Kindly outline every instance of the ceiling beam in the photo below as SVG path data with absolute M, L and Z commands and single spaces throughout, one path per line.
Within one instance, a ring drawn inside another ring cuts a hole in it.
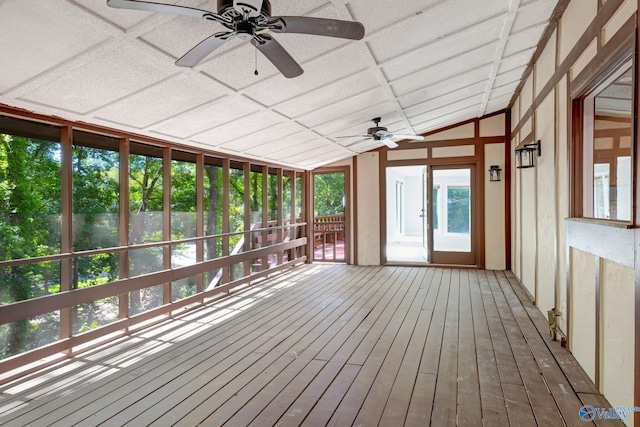
M 493 64 L 490 71 L 489 79 L 487 83 L 485 93 L 478 113 L 478 117 L 484 116 L 487 112 L 487 105 L 496 80 L 496 77 L 505 51 L 509 36 L 513 27 L 514 22 L 519 9 L 521 0 L 511 0 L 509 6 L 508 12 L 506 16 L 494 57 Z
M 366 42 L 358 43 L 358 45 L 369 69 L 375 76 L 379 82 L 381 88 L 389 101 L 393 104 L 395 109 L 403 124 L 410 133 L 415 133 L 415 131 L 408 119 L 394 92 L 393 91 L 389 82 L 381 69 L 380 64 L 378 64 Z M 334 6 L 342 19 L 352 20 L 354 19 L 347 7 L 346 8 L 345 0 L 331 0 L 331 2 Z

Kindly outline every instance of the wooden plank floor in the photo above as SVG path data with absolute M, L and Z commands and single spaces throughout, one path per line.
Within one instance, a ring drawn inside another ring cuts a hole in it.
M 431 426 L 586 426 L 577 413 L 583 404 L 596 402 L 609 407 L 570 354 L 549 339 L 543 315 L 529 303 L 511 272 L 419 267 L 363 267 L 340 265 L 313 265 L 298 267 L 227 298 L 142 331 L 0 387 L 0 424 L 10 426 L 172 426 L 299 426 Z M 611 420 L 597 425 L 622 425 Z

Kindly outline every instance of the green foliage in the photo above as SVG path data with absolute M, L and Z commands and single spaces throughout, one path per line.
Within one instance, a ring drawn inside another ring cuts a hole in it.
M 469 189 L 468 187 L 460 188 L 449 187 L 447 193 L 447 231 L 451 233 L 469 233 L 470 227 L 470 200 Z
M 45 255 L 59 248 L 59 232 L 51 232 L 55 221 L 51 221 L 51 217 L 59 215 L 60 185 L 60 172 L 59 161 L 55 158 L 60 146 L 49 142 L 1 134 L 0 139 L 0 259 L 19 259 Z M 0 269 L 0 294 L 3 303 L 25 300 L 43 292 L 39 288 L 39 279 L 46 275 L 46 266 L 26 265 Z M 32 337 L 34 333 L 31 323 L 26 319 L 11 324 L 2 338 L 6 356 L 11 356 L 32 348 L 36 345 Z
M 114 152 L 78 146 L 73 148 L 73 205 L 74 219 L 73 242 L 74 250 L 78 251 L 118 246 L 119 240 L 119 193 L 118 154 Z M 96 256 L 74 259 L 73 269 L 73 288 L 77 288 L 81 280 L 96 274 L 106 273 L 113 281 L 117 276 L 117 269 L 118 258 L 117 254 L 104 254 Z
M 331 173 L 329 174 L 318 174 L 314 176 L 314 195 L 315 215 L 320 216 L 340 214 L 344 213 L 344 208 L 343 203 L 345 191 L 345 180 L 344 173 Z

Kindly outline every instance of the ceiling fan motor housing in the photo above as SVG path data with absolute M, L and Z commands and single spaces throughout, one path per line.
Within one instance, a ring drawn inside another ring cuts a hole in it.
M 218 0 L 217 4 L 218 6 L 218 14 L 220 15 L 232 17 L 245 14 L 249 17 L 259 17 L 265 21 L 271 16 L 270 0 Z
M 387 130 L 387 128 L 385 127 L 381 127 L 378 126 L 374 127 L 368 128 L 367 133 L 368 135 L 372 135 L 374 139 L 374 140 L 379 141 L 381 138 L 379 134 L 376 132 L 382 131 L 386 132 Z

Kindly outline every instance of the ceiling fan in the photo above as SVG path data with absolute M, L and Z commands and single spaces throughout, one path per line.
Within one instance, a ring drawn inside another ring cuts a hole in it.
M 176 5 L 133 0 L 106 0 L 109 7 L 176 14 L 214 21 L 226 27 L 228 31 L 218 32 L 203 40 L 178 60 L 175 65 L 186 67 L 193 67 L 226 42 L 234 37 L 244 40 L 249 40 L 287 78 L 297 77 L 303 73 L 303 69 L 299 65 L 273 36 L 268 33 L 293 33 L 317 35 L 357 40 L 364 36 L 364 26 L 358 22 L 296 16 L 271 16 L 270 0 L 217 0 L 218 8 L 217 13 L 199 9 Z
M 389 132 L 386 127 L 380 127 L 379 124 L 382 118 L 378 117 L 372 119 L 375 125 L 374 127 L 368 128 L 366 135 L 342 136 L 337 138 L 351 138 L 361 136 L 364 138 L 348 145 L 345 147 L 349 147 L 357 144 L 363 141 L 371 139 L 381 142 L 390 148 L 395 148 L 399 145 L 393 140 L 409 140 L 424 141 L 424 137 L 419 135 L 397 134 Z

